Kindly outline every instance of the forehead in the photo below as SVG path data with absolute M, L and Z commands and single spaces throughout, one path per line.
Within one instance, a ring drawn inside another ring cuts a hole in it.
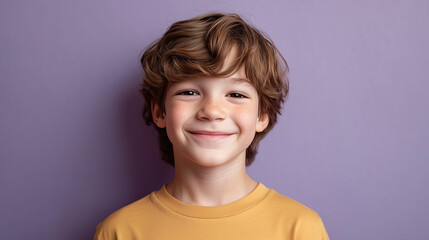
M 211 85 L 216 86 L 214 85 L 235 86 L 245 86 L 254 88 L 254 86 L 253 82 L 249 80 L 246 76 L 244 72 L 244 68 L 241 68 L 240 70 L 236 72 L 229 76 L 201 76 L 197 75 L 197 76 L 186 79 L 171 81 L 169 82 L 169 86 L 173 86 L 173 85 L 190 83 L 197 84 Z
M 231 74 L 226 76 L 220 76 L 202 75 L 198 74 L 184 79 L 169 79 L 168 81 L 168 85 L 177 84 L 177 83 L 192 82 L 196 81 L 196 82 L 208 80 L 214 80 L 216 79 L 221 80 L 227 80 L 231 83 L 238 84 L 249 84 L 253 86 L 254 86 L 254 84 L 246 75 L 245 67 L 243 66 Z M 219 83 L 221 82 L 220 80 Z
M 200 88 L 211 89 L 215 88 L 220 89 L 220 88 L 225 89 L 235 88 L 246 89 L 257 92 L 257 91 L 251 82 L 246 78 L 242 78 L 237 76 L 223 77 L 218 77 L 205 76 L 201 77 L 197 77 L 179 81 L 172 82 L 168 85 L 167 89 L 185 88 L 189 87 L 190 88 L 195 87 Z
M 253 87 L 259 94 L 259 87 L 258 89 L 259 84 L 253 79 L 249 78 L 246 73 L 246 66 L 249 64 L 244 63 L 240 66 L 237 66 L 237 62 L 239 62 L 239 59 L 237 46 L 233 46 L 229 52 L 220 64 L 221 64 L 221 68 L 213 75 L 206 75 L 202 71 L 201 73 L 197 73 L 193 76 L 188 74 L 185 78 L 181 77 L 176 79 L 168 79 L 168 83 L 167 88 L 170 88 L 170 86 L 179 83 L 189 82 L 197 80 L 199 81 L 203 81 L 206 79 L 232 79 L 231 83 L 235 85 L 239 84 L 242 85 L 249 85 Z

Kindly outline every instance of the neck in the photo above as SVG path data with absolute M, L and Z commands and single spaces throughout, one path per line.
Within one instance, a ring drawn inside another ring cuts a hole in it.
M 256 188 L 257 182 L 250 178 L 246 172 L 245 161 L 231 161 L 230 163 L 219 166 L 211 167 L 199 166 L 194 164 L 192 166 L 181 164 L 183 162 L 176 158 L 175 171 L 175 175 L 173 179 L 166 187 L 167 191 L 174 197 L 182 202 L 193 205 L 202 206 L 218 206 L 228 204 L 236 201 L 244 197 Z

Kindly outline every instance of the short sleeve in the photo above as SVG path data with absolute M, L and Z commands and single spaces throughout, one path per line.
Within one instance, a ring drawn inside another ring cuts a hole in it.
M 312 240 L 329 240 L 329 237 L 326 230 L 324 225 L 321 219 L 320 220 L 316 227 L 315 228 L 313 236 L 311 239 Z
M 103 223 L 101 223 L 97 225 L 96 232 L 94 236 L 94 240 L 119 240 L 115 231 L 106 227 Z

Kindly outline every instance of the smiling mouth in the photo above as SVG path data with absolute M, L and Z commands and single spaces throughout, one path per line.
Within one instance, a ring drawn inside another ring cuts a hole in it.
M 224 139 L 234 134 L 232 133 L 219 132 L 209 131 L 189 131 L 190 134 L 200 139 L 207 140 L 219 140 Z

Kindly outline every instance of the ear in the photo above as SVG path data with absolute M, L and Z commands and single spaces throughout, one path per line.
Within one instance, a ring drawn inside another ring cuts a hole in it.
M 151 107 L 152 117 L 155 124 L 160 128 L 165 128 L 166 126 L 165 120 L 165 116 L 164 112 L 162 112 L 158 104 L 157 104 L 153 101 L 151 101 Z
M 269 120 L 268 115 L 266 114 L 264 114 L 262 115 L 257 118 L 256 131 L 256 132 L 260 132 L 264 131 L 267 126 L 268 126 Z

